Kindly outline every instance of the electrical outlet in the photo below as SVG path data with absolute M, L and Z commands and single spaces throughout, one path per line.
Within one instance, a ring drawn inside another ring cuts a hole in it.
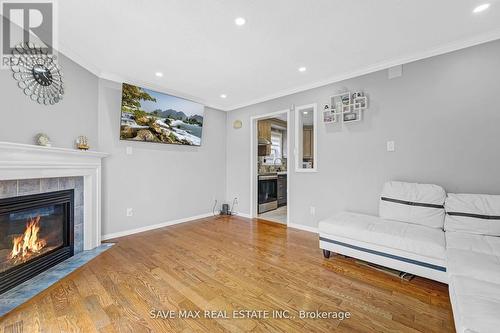
M 311 206 L 310 209 L 310 214 L 314 216 L 316 212 L 316 208 L 313 206 Z
M 133 208 L 127 208 L 126 211 L 126 216 L 129 217 L 133 216 Z
M 390 152 L 395 152 L 395 141 L 387 141 L 387 151 Z

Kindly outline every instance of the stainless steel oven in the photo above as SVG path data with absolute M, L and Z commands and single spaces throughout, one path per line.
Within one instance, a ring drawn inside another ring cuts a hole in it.
M 258 214 L 263 213 L 268 211 L 273 210 L 278 208 L 278 176 L 275 174 L 271 175 L 259 175 L 258 180 Z

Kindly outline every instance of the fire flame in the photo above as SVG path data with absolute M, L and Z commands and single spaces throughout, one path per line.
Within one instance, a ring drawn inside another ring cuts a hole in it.
M 32 255 L 40 252 L 42 248 L 46 246 L 46 241 L 39 238 L 40 224 L 40 216 L 35 217 L 37 218 L 32 218 L 27 222 L 26 229 L 23 234 L 13 239 L 13 246 L 12 250 L 10 254 L 10 259 L 20 260 L 24 261 L 25 260 Z

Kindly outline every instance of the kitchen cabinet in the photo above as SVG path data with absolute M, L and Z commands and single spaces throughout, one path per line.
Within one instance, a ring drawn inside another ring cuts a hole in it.
M 266 145 L 260 144 L 258 146 L 258 156 L 269 156 L 271 153 L 271 146 L 270 144 Z
M 262 121 L 258 121 L 258 135 L 259 143 L 266 143 L 270 144 L 271 142 L 271 122 L 268 120 L 260 120 Z
M 277 187 L 278 207 L 285 206 L 287 205 L 287 175 L 285 174 L 282 174 L 278 175 Z
M 258 156 L 269 156 L 271 153 L 271 122 L 268 120 L 261 120 L 259 121 L 258 122 Z

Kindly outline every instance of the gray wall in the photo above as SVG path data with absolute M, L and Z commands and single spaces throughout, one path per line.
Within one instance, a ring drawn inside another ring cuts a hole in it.
M 227 114 L 207 108 L 202 148 L 119 141 L 120 84 L 101 80 L 62 55 L 60 61 L 66 76 L 66 95 L 62 102 L 52 107 L 40 106 L 25 97 L 8 70 L 0 70 L 0 90 L 2 118 L 0 122 L 0 141 L 31 143 L 36 132 L 46 132 L 57 147 L 73 147 L 76 136 L 87 135 L 93 148 L 112 154 L 104 163 L 103 206 L 103 233 L 107 234 L 211 212 L 213 199 L 239 197 L 239 211 L 249 213 L 249 146 L 249 116 L 287 109 L 293 104 L 298 105 L 316 102 L 320 105 L 327 103 L 329 96 L 343 89 L 364 90 L 370 96 L 370 107 L 363 122 L 342 129 L 339 125 L 320 125 L 318 129 L 319 171 L 313 174 L 297 174 L 291 170 L 289 175 L 291 215 L 291 222 L 315 227 L 318 220 L 344 209 L 377 214 L 378 194 L 384 181 L 395 179 L 442 184 L 448 191 L 467 192 L 500 193 L 500 151 L 497 146 L 500 141 L 500 96 L 498 92 L 500 73 L 500 40 L 445 55 L 405 65 L 403 78 L 388 80 L 384 71 L 247 107 Z M 385 151 L 386 140 L 396 140 L 396 153 L 389 153 Z M 244 120 L 244 127 L 238 131 L 231 127 L 234 119 Z M 134 207 L 135 216 L 126 218 L 126 207 Z M 125 146 L 133 146 L 134 155 L 125 155 Z M 316 206 L 316 216 L 310 216 L 309 207 Z
M 12 72 L 7 69 L 0 69 L 0 98 L 1 102 L 0 141 L 6 141 L 33 144 L 35 135 L 41 132 L 45 133 L 51 138 L 52 146 L 70 148 L 75 146 L 75 140 L 80 134 L 89 137 L 89 143 L 93 148 L 97 148 L 98 139 L 97 120 L 97 77 L 91 73 L 63 55 L 59 53 L 59 63 L 63 70 L 65 85 L 65 91 L 64 100 L 53 106 L 40 105 L 27 97 L 17 85 L 17 81 L 12 76 Z
M 73 148 L 76 137 L 80 135 L 87 135 L 92 149 L 110 153 L 110 157 L 103 161 L 103 234 L 114 233 L 207 213 L 211 211 L 214 199 L 223 200 L 225 196 L 225 129 L 226 113 L 207 108 L 201 147 L 192 147 L 119 141 L 119 135 L 121 84 L 101 80 L 63 55 L 59 54 L 61 66 L 65 75 L 65 96 L 61 102 L 53 106 L 44 106 L 32 101 L 18 88 L 10 70 L 0 70 L 0 92 L 1 102 L 0 141 L 6 141 L 33 144 L 35 135 L 40 132 L 48 134 L 52 141 L 53 146 Z M 133 146 L 134 156 L 125 155 L 125 146 Z M 126 207 L 134 207 L 134 216 L 126 218 Z
M 239 197 L 241 212 L 249 213 L 250 173 L 250 116 L 288 109 L 293 103 L 297 106 L 317 102 L 320 111 L 330 96 L 345 89 L 353 91 L 363 90 L 369 95 L 370 106 L 362 123 L 344 125 L 328 125 L 318 122 L 318 173 L 300 174 L 290 170 L 289 181 L 291 222 L 315 228 L 319 220 L 343 210 L 348 210 L 373 214 L 378 214 L 378 196 L 384 182 L 390 180 L 402 180 L 440 184 L 449 192 L 466 192 L 500 194 L 500 92 L 500 40 L 467 49 L 405 65 L 403 77 L 389 80 L 386 70 L 247 107 L 228 113 L 227 126 L 227 198 Z M 386 143 L 389 139 L 396 141 L 396 152 L 386 152 Z M 237 131 L 231 127 L 235 119 L 241 119 L 245 125 Z M 310 206 L 316 207 L 316 216 L 310 214 Z
M 225 196 L 225 172 L 226 158 L 225 149 L 226 113 L 206 107 L 201 147 L 195 147 L 124 141 L 119 141 L 119 131 L 121 92 L 121 84 L 100 79 L 99 86 L 99 133 L 101 150 L 112 154 L 103 161 L 103 235 L 208 213 L 212 211 L 214 199 L 223 200 Z M 134 209 L 134 216 L 126 218 L 126 210 L 129 207 Z M 133 147 L 133 155 L 126 155 L 126 146 Z

